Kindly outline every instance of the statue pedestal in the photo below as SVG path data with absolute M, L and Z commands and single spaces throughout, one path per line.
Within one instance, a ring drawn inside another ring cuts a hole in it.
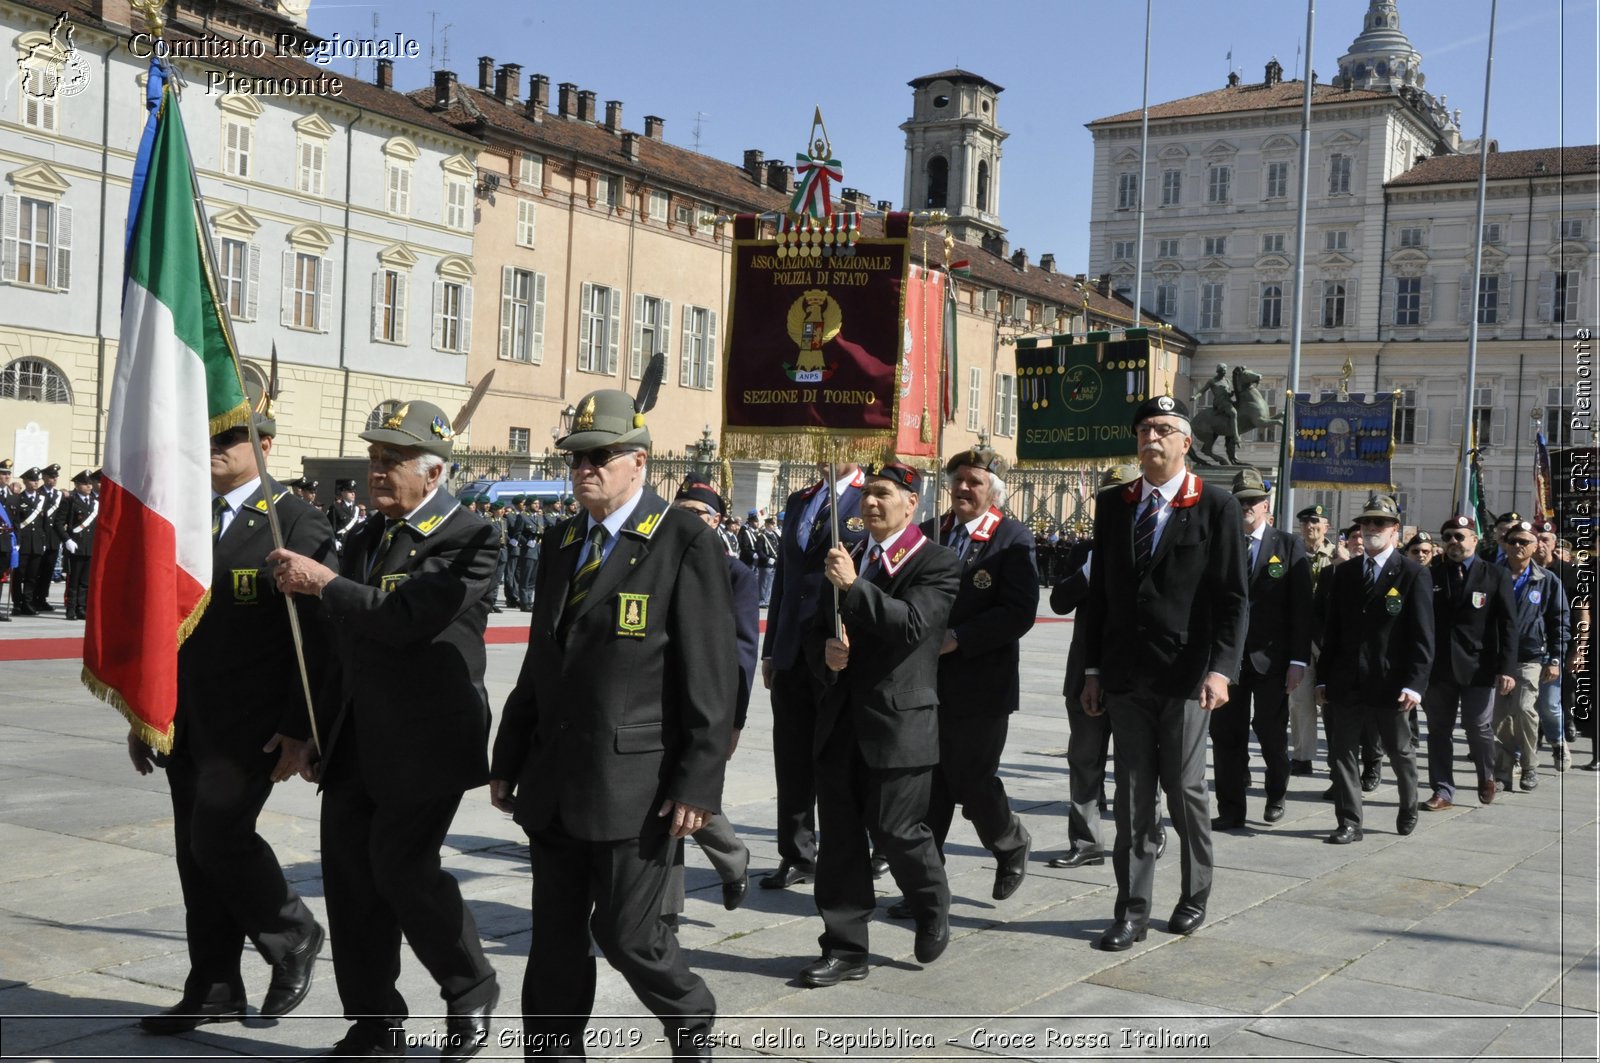
M 771 507 L 772 492 L 781 466 L 780 461 L 739 459 L 732 461 L 733 481 L 730 491 L 730 515 L 742 517 L 751 510 L 761 510 Z

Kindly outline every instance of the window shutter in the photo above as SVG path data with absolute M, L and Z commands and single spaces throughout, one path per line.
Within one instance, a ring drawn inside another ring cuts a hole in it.
M 432 284 L 432 303 L 431 318 L 432 322 L 431 337 L 431 345 L 433 349 L 440 350 L 444 349 L 444 322 L 443 318 L 444 298 L 444 282 L 435 280 Z
M 59 291 L 67 291 L 70 287 L 72 236 L 72 208 L 64 205 L 57 205 L 54 211 L 54 225 L 53 242 L 55 253 L 55 269 L 52 286 Z
M 1379 316 L 1380 321 L 1386 320 L 1391 323 L 1399 324 L 1399 309 L 1397 295 L 1397 279 L 1393 277 L 1384 278 L 1380 299 L 1381 302 Z M 1388 307 L 1388 314 L 1386 319 L 1383 312 L 1384 307 Z
M 580 289 L 580 317 L 578 367 L 581 371 L 591 371 L 593 367 L 593 359 L 594 353 L 591 349 L 592 294 L 594 286 L 591 282 L 582 282 Z
M 607 295 L 608 321 L 606 332 L 607 349 L 605 353 L 605 364 L 604 371 L 609 375 L 615 375 L 618 369 L 618 355 L 620 344 L 621 299 L 619 289 L 610 288 Z
M 3 205 L 0 205 L 0 280 L 7 282 L 16 282 L 18 252 L 20 196 L 13 194 L 3 196 Z
M 1476 303 L 1472 289 L 1472 273 L 1462 273 L 1460 281 L 1458 315 L 1459 323 L 1470 324 Z
M 1420 405 L 1415 409 L 1414 418 L 1414 440 L 1417 445 L 1428 444 L 1430 412 L 1428 407 Z
M 240 148 L 240 158 L 239 175 L 247 178 L 250 174 L 250 158 L 252 149 L 253 127 L 246 125 L 240 125 L 240 134 L 239 138 Z
M 707 328 L 705 348 L 705 377 L 704 386 L 708 389 L 713 389 L 715 385 L 715 374 L 717 355 L 717 315 L 715 311 L 707 310 Z
M 679 383 L 681 387 L 690 387 L 692 377 L 691 354 L 693 348 L 691 326 L 693 315 L 693 307 L 686 307 L 683 315 L 680 354 L 680 370 Z
M 1499 274 L 1499 302 L 1496 320 L 1498 324 L 1505 325 L 1513 322 L 1515 284 L 1513 273 L 1506 271 Z
M 534 273 L 532 281 L 533 303 L 531 316 L 533 333 L 531 346 L 532 350 L 531 361 L 535 364 L 543 364 L 545 349 L 546 315 L 546 276 L 541 273 Z
M 395 288 L 395 340 L 404 345 L 407 341 L 408 294 L 410 275 L 406 272 L 397 272 Z
M 282 265 L 280 319 L 280 326 L 292 326 L 294 322 L 294 280 L 296 260 L 296 252 L 291 249 L 282 252 Z
M 1554 271 L 1545 271 L 1540 274 L 1537 292 L 1537 320 L 1544 322 L 1552 321 L 1554 316 L 1554 296 L 1556 275 Z
M 1422 278 L 1420 289 L 1419 312 L 1419 323 L 1426 325 L 1431 321 L 1432 295 L 1435 281 L 1431 275 L 1427 275 Z
M 1452 406 L 1450 417 L 1450 439 L 1460 439 L 1464 425 L 1464 410 L 1460 405 Z
M 629 376 L 636 379 L 641 376 L 646 355 L 643 351 L 643 318 L 645 306 L 645 296 L 636 292 L 633 297 L 633 306 L 631 326 L 630 359 Z
M 1578 322 L 1581 294 L 1581 270 L 1566 271 L 1564 311 L 1564 323 Z
M 260 250 L 256 245 L 250 244 L 247 249 L 248 263 L 245 292 L 245 321 L 255 321 L 257 314 L 259 285 L 260 281 Z
M 672 305 L 670 301 L 663 299 L 660 304 L 660 320 L 657 332 L 659 352 L 667 355 L 670 361 L 670 339 L 672 332 Z
M 1490 410 L 1492 418 L 1490 436 L 1491 434 L 1490 445 L 1497 447 L 1505 445 L 1508 416 L 1506 407 L 1494 407 Z
M 323 257 L 318 259 L 317 280 L 317 289 L 318 307 L 315 327 L 318 332 L 327 333 L 331 331 L 331 306 L 333 282 L 336 262 L 331 258 Z
M 509 266 L 502 266 L 500 333 L 498 356 L 502 358 L 515 358 L 517 353 L 512 349 L 513 337 L 515 270 Z
M 459 317 L 458 340 L 455 350 L 459 353 L 471 353 L 473 286 L 469 284 L 460 284 L 460 312 Z
M 382 314 L 384 269 L 379 269 L 372 275 L 372 283 L 370 313 L 370 338 L 374 341 L 382 340 Z
M 1343 327 L 1349 329 L 1356 329 L 1358 311 L 1357 278 L 1351 277 L 1341 282 L 1344 287 Z

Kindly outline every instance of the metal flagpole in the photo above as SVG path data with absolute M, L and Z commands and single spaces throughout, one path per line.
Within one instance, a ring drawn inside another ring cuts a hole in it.
M 834 494 L 835 486 L 839 478 L 838 471 L 840 443 L 836 437 L 832 442 L 829 464 L 829 480 L 824 486 L 825 493 L 825 504 L 829 507 L 832 544 L 835 548 L 841 545 L 839 513 L 839 500 Z M 832 589 L 833 593 L 833 630 L 835 638 L 842 638 L 842 624 L 839 588 L 835 584 Z
M 1303 329 L 1307 210 L 1309 187 L 1309 161 L 1312 103 L 1314 91 L 1312 67 L 1314 36 L 1315 0 L 1308 0 L 1305 51 L 1304 88 L 1302 107 L 1299 152 L 1299 181 L 1295 245 L 1295 266 L 1289 359 L 1284 397 L 1284 443 L 1281 453 L 1287 453 L 1288 434 L 1292 429 L 1293 397 L 1298 393 Z M 1293 509 L 1293 487 L 1286 467 L 1280 471 L 1276 523 L 1279 528 L 1288 528 Z
M 1146 209 L 1146 185 L 1148 173 L 1147 159 L 1149 120 L 1148 96 L 1149 92 L 1150 46 L 1153 0 L 1147 0 L 1144 51 L 1143 91 L 1141 113 L 1140 169 L 1138 187 L 1136 251 L 1135 260 L 1136 270 L 1133 305 L 1133 328 L 1141 327 L 1142 292 Z
M 1485 213 L 1489 116 L 1497 4 L 1497 0 L 1491 0 L 1490 22 L 1484 86 L 1484 105 L 1479 150 L 1479 171 L 1477 193 L 1473 270 L 1468 302 L 1470 308 L 1466 376 L 1466 416 L 1463 420 L 1460 465 L 1457 486 L 1458 509 L 1469 496 L 1472 433 L 1475 422 L 1475 379 L 1479 332 L 1484 220 Z

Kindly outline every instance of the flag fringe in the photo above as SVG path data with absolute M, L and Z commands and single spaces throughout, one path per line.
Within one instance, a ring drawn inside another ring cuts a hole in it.
M 209 435 L 214 436 L 237 427 L 246 427 L 250 422 L 252 412 L 247 398 L 238 405 L 233 408 L 215 416 L 209 418 Z M 237 358 L 234 364 L 237 368 Z
M 1353 491 L 1363 490 L 1370 491 L 1383 490 L 1392 491 L 1397 489 L 1394 483 L 1351 483 L 1301 480 L 1295 479 L 1290 482 L 1289 486 L 1294 489 L 1307 488 L 1326 490 Z
M 759 427 L 724 428 L 720 450 L 728 459 L 744 459 L 792 461 L 825 461 L 834 459 L 858 463 L 884 462 L 894 455 L 897 441 L 892 434 L 841 435 L 838 430 L 820 426 L 760 428 Z
M 1137 454 L 1130 454 L 1120 457 L 1114 456 L 1062 459 L 1019 459 L 1012 467 L 1018 470 L 1056 470 L 1079 471 L 1101 471 L 1114 466 L 1136 460 Z
M 98 698 L 118 710 L 128 721 L 140 738 L 159 753 L 171 752 L 175 724 L 165 733 L 158 731 L 137 715 L 118 690 L 102 680 L 85 664 L 81 671 L 80 679 L 86 688 Z M 211 598 L 211 589 L 207 588 L 194 608 L 177 629 L 177 644 L 180 648 L 198 625 Z

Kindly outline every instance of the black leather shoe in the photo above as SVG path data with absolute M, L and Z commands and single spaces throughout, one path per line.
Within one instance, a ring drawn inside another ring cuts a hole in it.
M 392 1025 L 381 1020 L 362 1020 L 356 1022 L 327 1054 L 327 1058 L 352 1058 L 397 1059 L 406 1056 L 406 1045 L 398 1021 Z
M 188 1032 L 206 1024 L 242 1020 L 246 1014 L 247 1002 L 242 998 L 220 1001 L 200 1001 L 185 997 L 173 1006 L 156 1014 L 142 1017 L 138 1023 L 142 1031 L 156 1035 L 173 1035 Z
M 1314 774 L 1313 763 L 1308 760 L 1291 760 L 1291 765 L 1290 776 L 1310 776 Z
M 1155 858 L 1158 860 L 1163 856 L 1167 848 L 1168 835 L 1163 826 L 1158 834 L 1155 852 Z
M 36 602 L 33 607 L 40 613 L 52 613 L 56 611 L 56 607 L 52 603 L 46 602 Z
M 796 884 L 814 881 L 815 865 L 798 863 L 785 860 L 780 863 L 779 867 L 759 880 L 762 889 L 783 889 Z
M 1413 811 L 1408 814 L 1403 812 L 1399 816 L 1397 820 L 1397 831 L 1400 835 L 1405 836 L 1412 834 L 1415 829 L 1418 822 L 1418 817 L 1417 812 Z
M 1274 823 L 1279 821 L 1285 816 L 1285 804 L 1281 801 L 1276 802 L 1268 802 L 1265 808 L 1263 817 L 1266 823 Z
M 1377 772 L 1364 773 L 1361 778 L 1361 788 L 1363 792 L 1368 793 L 1374 792 L 1380 787 L 1381 775 Z
M 1014 894 L 1027 872 L 1027 863 L 1031 848 L 1031 836 L 1024 830 L 1021 844 L 998 858 L 996 874 L 992 892 L 993 900 L 1005 900 Z
M 915 938 L 914 952 L 916 960 L 923 965 L 932 963 L 942 955 L 949 944 L 950 934 L 948 915 L 942 913 L 935 917 L 925 917 L 926 921 L 918 926 Z
M 1143 941 L 1147 938 L 1147 927 L 1125 920 L 1115 921 L 1100 937 L 1097 946 L 1101 951 L 1126 951 L 1135 943 Z
M 22 604 L 18 604 L 13 607 L 13 615 L 31 616 L 38 615 L 38 611 L 28 605 Z
M 1363 834 L 1361 827 L 1346 824 L 1340 827 L 1335 832 L 1324 839 L 1327 844 L 1344 845 L 1362 840 Z
M 498 604 L 491 604 L 488 609 L 488 612 L 493 613 L 501 613 L 504 611 Z
M 884 857 L 880 855 L 874 854 L 871 858 L 871 866 L 872 876 L 874 880 L 880 879 L 889 873 L 890 867 L 888 860 Z
M 1055 869 L 1077 868 L 1083 866 L 1097 866 L 1105 864 L 1105 855 L 1102 849 L 1075 848 L 1060 856 L 1053 858 L 1048 862 L 1048 866 Z
M 915 918 L 915 913 L 907 901 L 901 900 L 889 906 L 887 913 L 890 918 L 901 920 L 910 920 Z
M 834 957 L 825 956 L 801 970 L 799 977 L 804 984 L 813 987 L 829 987 L 844 981 L 864 980 L 869 974 L 869 966 L 866 961 L 850 961 Z
M 1242 828 L 1245 824 L 1244 818 L 1230 816 L 1224 817 L 1220 816 L 1212 819 L 1211 828 L 1214 833 Z
M 1179 935 L 1190 935 L 1205 921 L 1206 906 L 1185 901 L 1178 904 L 1173 911 L 1169 919 L 1168 928 L 1169 932 Z
M 671 1039 L 672 1060 L 713 1059 L 714 1043 L 709 1025 L 675 1031 Z
M 315 963 L 325 937 L 323 928 L 314 922 L 311 934 L 297 947 L 273 965 L 269 988 L 260 1009 L 263 1018 L 277 1018 L 294 1010 L 304 999 L 311 988 Z
M 474 1056 L 489 1043 L 492 1012 L 499 999 L 499 989 L 496 983 L 492 989 L 491 998 L 485 1003 L 469 1010 L 457 1011 L 452 1009 L 446 1016 L 446 1036 L 441 1048 L 441 1060 L 465 1060 Z
M 724 908 L 730 911 L 735 910 L 743 904 L 747 894 L 747 877 L 741 876 L 737 881 L 722 883 L 722 897 Z

